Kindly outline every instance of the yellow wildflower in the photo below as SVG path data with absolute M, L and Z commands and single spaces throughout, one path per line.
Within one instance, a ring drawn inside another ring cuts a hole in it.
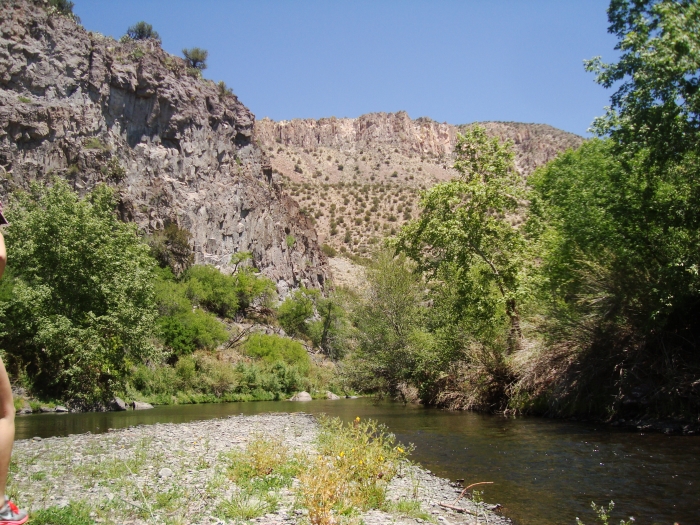
M 339 455 L 341 458 L 344 457 L 345 454 L 344 451 L 341 451 Z
M 404 449 L 400 447 L 397 447 L 398 452 L 400 453 L 404 453 Z

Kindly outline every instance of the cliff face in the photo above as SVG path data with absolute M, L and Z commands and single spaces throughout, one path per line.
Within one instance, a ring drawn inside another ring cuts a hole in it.
M 4 2 L 0 15 L 0 194 L 4 199 L 8 193 L 54 174 L 69 180 L 78 191 L 87 191 L 100 181 L 117 187 L 123 219 L 136 222 L 146 232 L 160 229 L 170 221 L 190 230 L 197 262 L 226 266 L 235 251 L 252 251 L 255 266 L 276 281 L 281 289 L 301 284 L 320 287 L 330 275 L 326 259 L 318 248 L 315 231 L 294 200 L 285 196 L 272 180 L 272 169 L 266 156 L 252 141 L 254 116 L 238 99 L 212 82 L 190 75 L 183 60 L 165 53 L 155 41 L 121 42 L 87 31 L 69 19 L 25 1 Z
M 416 215 L 420 190 L 456 176 L 452 155 L 458 134 L 467 127 L 435 122 L 427 118 L 411 119 L 405 112 L 368 114 L 354 119 L 326 118 L 275 122 L 265 118 L 255 123 L 255 139 L 268 153 L 275 176 L 286 185 L 287 191 L 300 202 L 306 215 L 314 218 L 321 240 L 336 249 L 358 254 L 368 252 L 386 236 Z M 513 141 L 516 166 L 525 178 L 537 167 L 544 164 L 566 149 L 579 147 L 583 138 L 542 124 L 487 122 L 482 124 L 490 135 Z
M 256 136 L 263 146 L 276 144 L 309 150 L 321 147 L 349 153 L 372 150 L 377 151 L 384 147 L 385 151 L 397 154 L 394 164 L 401 161 L 401 157 L 418 157 L 442 160 L 449 165 L 458 134 L 469 125 L 457 126 L 445 123 L 439 123 L 425 117 L 412 120 L 406 112 L 391 113 L 371 113 L 352 119 L 331 117 L 317 120 L 304 119 L 276 122 L 269 119 L 263 119 L 255 123 Z M 522 174 L 527 176 L 537 167 L 547 162 L 566 149 L 579 147 L 583 138 L 547 125 L 504 122 L 485 122 L 479 124 L 485 127 L 489 134 L 513 141 L 517 167 Z

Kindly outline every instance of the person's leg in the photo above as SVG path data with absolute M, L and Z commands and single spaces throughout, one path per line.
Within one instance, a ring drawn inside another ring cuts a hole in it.
M 6 494 L 6 485 L 8 472 L 14 439 L 15 429 L 14 419 L 15 417 L 15 411 L 11 386 L 4 364 L 0 358 L 0 498 Z M 5 502 L 0 499 L 0 505 Z
M 4 364 L 0 358 L 0 525 L 23 525 L 28 519 L 27 513 L 19 509 L 10 501 L 6 497 L 6 485 L 15 432 L 14 420 L 15 412 L 10 382 Z

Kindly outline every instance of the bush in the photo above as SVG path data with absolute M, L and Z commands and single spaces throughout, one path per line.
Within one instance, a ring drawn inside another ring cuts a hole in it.
M 224 318 L 233 318 L 239 307 L 238 297 L 237 280 L 235 276 L 225 275 L 212 266 L 204 265 L 198 265 L 190 268 L 184 278 L 187 285 L 187 294 L 194 304 L 200 305 Z
M 329 257 L 334 257 L 337 255 L 337 251 L 331 246 L 327 244 L 323 244 L 322 246 L 322 250 L 325 255 Z M 334 227 L 331 229 L 335 229 L 335 225 Z
M 189 354 L 198 349 L 207 349 L 212 350 L 227 340 L 229 335 L 224 326 L 212 315 L 197 308 L 193 311 L 180 312 L 173 315 L 158 318 L 158 325 L 163 342 L 174 354 L 179 356 Z
M 56 179 L 51 187 L 32 186 L 30 193 L 15 193 L 8 209 L 9 226 L 5 231 L 12 267 L 11 281 L 3 284 L 8 287 L 9 300 L 0 304 L 0 346 L 6 350 L 8 367 L 15 375 L 26 372 L 37 394 L 55 398 L 76 398 L 89 402 L 105 399 L 121 389 L 129 369 L 128 362 L 137 362 L 155 354 L 151 341 L 156 313 L 153 282 L 155 263 L 148 253 L 148 248 L 139 238 L 134 225 L 121 223 L 115 216 L 116 199 L 113 191 L 105 186 L 98 186 L 81 200 L 69 187 L 67 183 Z
M 126 36 L 133 40 L 137 40 L 154 39 L 160 41 L 159 34 L 154 30 L 152 25 L 144 21 L 141 21 L 131 26 L 127 29 Z
M 307 334 L 307 328 L 306 321 L 314 315 L 314 305 L 320 293 L 315 290 L 310 290 L 303 287 L 290 294 L 278 308 L 278 319 L 281 325 L 288 334 L 293 335 Z
M 307 374 L 310 367 L 310 359 L 304 347 L 299 343 L 290 339 L 274 335 L 254 334 L 249 337 L 244 345 L 244 350 L 249 356 L 259 358 L 268 363 L 274 363 L 280 361 L 293 366 L 302 374 Z
M 148 241 L 151 248 L 151 253 L 162 267 L 169 267 L 175 275 L 180 275 L 190 267 L 194 261 L 194 256 L 193 251 L 190 245 L 191 234 L 186 228 L 181 228 L 175 223 L 170 223 L 165 226 L 164 230 L 155 232 L 153 234 Z
M 208 57 L 208 51 L 197 47 L 187 49 L 186 47 L 182 52 L 189 68 L 201 71 L 207 68 L 206 61 Z

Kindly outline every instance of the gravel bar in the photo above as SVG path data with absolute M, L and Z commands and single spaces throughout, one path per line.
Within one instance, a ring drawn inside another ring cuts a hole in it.
M 20 505 L 32 511 L 50 507 L 81 504 L 87 507 L 96 523 L 145 524 L 234 524 L 242 521 L 220 519 L 215 512 L 221 502 L 234 498 L 238 488 L 224 473 L 223 454 L 236 449 L 244 449 L 249 441 L 261 435 L 280 438 L 291 452 L 313 452 L 318 425 L 314 417 L 305 413 L 275 414 L 240 416 L 188 423 L 144 425 L 97 434 L 85 434 L 42 439 L 38 438 L 16 441 L 14 449 L 9 492 Z M 507 524 L 511 521 L 493 512 L 495 505 L 477 504 L 463 497 L 457 504 L 468 512 L 459 512 L 443 507 L 439 503 L 453 504 L 460 491 L 458 486 L 416 465 L 407 464 L 388 486 L 388 499 L 396 501 L 403 499 L 419 500 L 430 522 L 441 524 Z M 295 504 L 294 484 L 291 489 L 280 489 L 277 511 L 247 520 L 252 523 L 279 524 L 308 523 L 306 511 Z M 364 513 L 355 521 L 366 525 L 423 523 L 426 519 L 373 510 Z

